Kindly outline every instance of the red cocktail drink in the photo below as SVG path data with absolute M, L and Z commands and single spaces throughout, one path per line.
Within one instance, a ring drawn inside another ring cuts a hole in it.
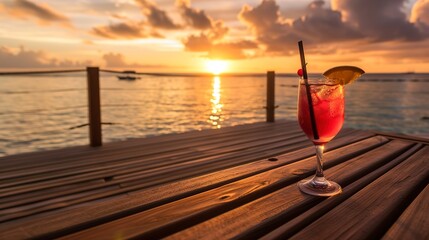
M 341 66 L 332 68 L 324 72 L 322 77 L 316 80 L 308 79 L 308 75 L 306 69 L 307 63 L 304 56 L 303 44 L 301 40 L 298 44 L 300 52 L 301 63 L 302 69 L 298 70 L 297 74 L 301 77 L 298 94 L 298 120 L 302 129 L 309 139 L 314 143 L 316 152 L 316 173 L 312 178 L 306 179 L 298 182 L 298 186 L 301 191 L 308 194 L 316 196 L 332 196 L 341 193 L 342 189 L 340 185 L 332 181 L 326 179 L 323 172 L 323 160 L 324 146 L 336 136 L 342 127 L 344 120 L 344 85 L 348 84 L 359 78 L 365 72 L 361 69 L 353 66 Z
M 337 85 L 321 84 L 316 83 L 312 84 L 310 80 L 310 89 L 315 120 L 319 139 L 314 139 L 309 110 L 309 104 L 307 98 L 306 86 L 302 82 L 299 87 L 298 110 L 298 118 L 301 128 L 313 143 L 317 145 L 322 145 L 328 142 L 335 137 L 342 127 L 344 120 L 344 92 L 343 85 L 335 84 Z
M 307 180 L 300 181 L 298 185 L 303 192 L 313 195 L 320 196 L 331 196 L 342 192 L 341 187 L 336 183 L 325 179 L 323 172 L 323 157 L 324 145 L 333 139 L 338 133 L 342 127 L 344 120 L 344 85 L 332 83 L 329 79 L 321 79 L 316 81 L 308 80 L 308 87 L 303 79 L 300 82 L 298 96 L 298 120 L 301 127 L 307 136 L 314 144 L 316 148 L 316 154 L 317 166 L 315 176 Z M 314 125 L 312 125 L 312 119 L 310 111 L 314 112 Z M 307 90 L 309 88 L 311 100 L 310 105 L 308 97 Z M 313 133 L 317 130 L 317 134 Z M 314 135 L 318 135 L 317 139 Z

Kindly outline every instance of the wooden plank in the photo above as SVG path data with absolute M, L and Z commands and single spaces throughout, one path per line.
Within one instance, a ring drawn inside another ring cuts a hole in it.
M 420 188 L 423 183 L 425 187 L 429 176 L 429 147 L 427 147 L 418 155 L 399 165 L 360 191 L 295 235 L 290 239 L 305 239 L 315 235 L 322 239 L 336 239 L 340 238 L 353 239 L 359 239 L 380 238 L 390 225 L 391 221 L 398 216 L 411 195 Z
M 307 226 L 356 193 L 368 185 L 376 179 L 390 170 L 420 150 L 424 145 L 418 144 L 406 152 L 377 169 L 367 174 L 361 178 L 344 187 L 342 194 L 332 198 L 327 199 L 306 211 L 298 215 L 292 219 L 289 217 L 283 217 L 286 212 L 277 216 L 270 221 L 266 221 L 271 226 L 264 229 L 264 236 L 260 236 L 260 240 L 283 239 L 287 239 L 289 238 Z M 240 235 L 248 235 L 252 234 L 257 235 L 253 232 L 258 231 L 258 229 L 253 229 Z M 335 179 L 340 178 L 342 171 L 334 175 Z M 263 227 L 262 225 L 257 227 Z
M 86 201 L 117 194 L 127 192 L 127 191 L 140 189 L 159 184 L 172 181 L 176 179 L 181 179 L 195 175 L 195 173 L 191 174 L 184 172 L 184 173 L 172 176 L 166 179 L 161 177 L 156 173 L 148 176 L 146 174 L 142 174 L 143 176 L 134 177 L 134 181 L 132 183 L 128 183 L 129 179 L 120 179 L 88 185 L 82 185 L 78 188 L 71 188 L 75 185 L 64 189 L 64 187 L 58 187 L 59 191 L 54 191 L 57 189 L 48 189 L 48 191 L 41 191 L 9 197 L 5 199 L 1 206 L 3 208 L 10 208 L 16 206 L 26 204 L 25 209 L 33 209 L 37 212 L 47 209 L 40 208 L 39 200 L 46 202 L 47 207 L 52 208 L 59 207 L 52 204 L 53 198 L 59 198 L 56 201 L 61 203 L 61 207 L 67 206 L 67 204 L 64 200 L 64 195 L 71 195 L 68 199 L 76 199 L 70 203 L 76 204 L 82 201 Z M 102 194 L 89 196 L 88 198 L 78 198 L 73 196 L 73 194 L 104 187 L 113 185 L 120 185 L 122 189 L 106 192 Z M 208 171 L 207 169 L 201 169 L 199 173 L 204 173 Z M 0 210 L 0 214 L 4 211 Z M 21 206 L 19 209 L 23 209 Z
M 388 132 L 372 131 L 378 135 L 381 135 L 389 138 L 396 139 L 400 139 L 410 141 L 417 142 L 425 144 L 429 144 L 429 138 L 408 135 L 395 133 L 391 132 Z
M 153 184 L 171 181 L 175 179 L 179 179 L 185 177 L 182 175 L 178 175 L 177 167 L 175 170 L 174 168 L 169 181 L 165 176 L 165 174 L 160 174 L 156 172 L 151 175 L 156 178 L 142 178 L 148 175 L 147 174 L 141 173 L 138 177 L 143 179 L 139 181 L 135 181 L 125 185 L 121 184 L 124 188 L 122 189 L 125 191 L 127 185 L 133 187 L 133 188 L 137 187 L 141 188 L 151 186 L 147 184 Z M 34 201 L 47 198 L 53 196 L 53 194 L 44 194 L 37 197 L 33 195 L 32 198 L 15 196 L 16 199 L 10 199 L 4 198 L 6 202 L 8 200 L 10 204 L 22 204 L 26 201 Z M 354 141 L 360 139 L 364 139 L 367 134 L 354 134 L 351 136 L 346 136 L 344 140 L 350 141 Z M 123 183 L 125 181 L 119 181 L 122 179 L 118 177 L 118 178 L 108 182 L 108 183 L 98 185 L 100 186 L 115 185 L 119 183 Z M 200 169 L 200 172 L 204 173 L 210 170 L 208 165 L 202 164 L 200 168 L 192 167 L 195 173 L 195 169 Z M 332 149 L 336 147 L 341 146 L 334 140 L 328 149 Z M 187 176 L 196 175 L 190 172 L 188 168 L 184 168 L 184 172 Z M 217 160 L 213 158 L 212 163 L 216 169 L 223 166 L 213 161 Z M 248 157 L 258 157 L 253 151 Z M 224 162 L 229 166 L 235 164 L 230 161 Z M 66 192 L 58 191 L 56 195 L 60 196 Z M 89 186 L 85 189 L 89 190 L 92 189 L 95 185 L 93 186 Z M 86 190 L 81 188 L 76 190 L 76 192 Z M 312 155 L 312 149 L 306 151 Z M 4 208 L 10 205 L 3 205 Z M 81 176 L 81 180 L 86 179 Z M 245 162 L 249 159 L 244 158 Z M 29 204 L 28 208 L 32 208 Z M 54 188 L 52 190 L 56 192 Z M 273 154 L 277 152 L 272 152 Z M 227 158 L 227 160 L 231 158 Z M 129 178 L 125 180 L 129 180 Z
M 165 134 L 163 135 L 153 137 L 130 139 L 126 141 L 118 142 L 112 142 L 104 144 L 101 148 L 93 148 L 85 146 L 79 146 L 47 151 L 26 153 L 2 157 L 0 159 L 0 171 L 2 171 L 8 167 L 13 167 L 24 163 L 29 164 L 48 161 L 57 161 L 57 158 L 77 158 L 89 156 L 93 154 L 99 154 L 99 149 L 103 149 L 103 152 L 116 151 L 119 149 L 128 149 L 130 147 L 137 147 L 143 145 L 163 143 L 174 143 L 180 141 L 197 141 L 203 139 L 208 136 L 218 137 L 233 134 L 238 134 L 252 131 L 267 130 L 288 127 L 292 129 L 298 129 L 298 126 L 296 122 L 286 121 L 282 121 L 275 124 L 268 124 L 263 122 L 241 125 L 219 129 L 206 129 L 202 131 L 192 131 L 184 133 Z
M 268 161 L 265 159 L 258 161 L 194 178 L 182 180 L 136 192 L 107 200 L 94 202 L 51 212 L 42 213 L 0 225 L 0 232 L 6 237 L 28 238 L 27 232 L 33 237 L 46 235 L 50 233 L 59 236 L 62 232 L 75 231 L 84 226 L 93 226 L 99 223 L 110 221 L 124 215 L 135 213 L 164 203 L 176 200 L 227 184 L 262 172 L 266 170 L 275 168 L 314 155 L 313 147 L 302 149 L 279 156 L 277 161 Z M 387 140 L 377 137 L 365 140 L 359 143 L 358 141 L 371 136 L 371 134 L 359 132 L 361 134 L 354 134 L 333 140 L 327 147 L 327 152 L 331 149 L 338 149 L 337 153 L 345 154 L 344 149 L 339 147 L 355 142 L 357 143 L 346 148 L 354 147 L 358 151 L 366 151 L 383 143 Z M 50 209 L 39 208 L 38 210 L 46 211 Z
M 126 145 L 121 148 L 107 148 L 107 145 L 100 148 L 103 151 L 95 151 L 93 150 L 89 153 L 84 153 L 77 156 L 73 155 L 71 159 L 75 159 L 77 157 L 82 157 L 88 159 L 97 156 L 105 156 L 118 151 L 130 151 L 141 148 L 141 144 L 131 147 L 130 148 L 128 143 L 132 141 L 126 141 L 127 145 Z M 58 164 L 58 161 L 66 161 L 70 157 L 60 152 L 51 156 L 49 155 L 42 158 L 38 158 L 39 153 L 34 153 L 35 157 L 31 155 L 28 157 L 32 159 L 26 159 L 31 167 L 36 166 L 35 164 L 40 162 L 44 165 L 47 160 L 48 164 L 50 162 Z M 143 146 L 149 147 L 154 145 L 157 146 L 166 146 L 170 145 L 175 142 L 185 143 L 200 142 L 202 137 L 207 136 L 204 134 L 200 134 L 205 136 L 197 137 L 193 137 L 182 139 L 175 141 L 175 137 L 172 141 L 163 141 L 161 136 L 159 141 L 157 141 L 150 143 L 144 143 L 147 141 L 142 141 Z M 13 169 L 8 168 L 7 164 L 9 164 L 9 167 L 16 167 L 16 164 L 21 165 L 22 162 L 10 159 L 6 159 L 10 161 L 2 161 L 2 171 L 9 171 Z M 233 135 L 237 135 L 246 134 L 246 132 L 240 133 L 238 130 L 237 133 L 231 132 L 224 134 L 216 134 L 212 135 L 215 140 L 219 138 L 232 136 Z M 265 129 L 268 132 L 278 128 L 279 126 Z M 263 130 L 258 128 L 258 131 L 247 131 L 250 133 L 261 131 Z M 201 133 L 205 132 L 207 131 L 203 131 Z M 41 161 L 34 161 L 39 160 Z
M 100 161 L 96 161 L 95 163 L 89 163 L 92 161 L 90 160 L 82 159 L 81 163 L 74 164 L 73 162 L 68 164 L 59 164 L 59 169 L 55 169 L 55 173 L 53 174 L 49 173 L 50 174 L 43 174 L 42 176 L 46 178 L 47 177 L 59 177 L 54 174 L 58 174 L 58 170 L 63 169 L 68 169 L 64 172 L 66 173 L 73 172 L 73 168 L 77 166 L 86 166 L 83 170 L 84 171 L 91 171 L 89 170 L 88 170 L 86 164 L 94 164 L 97 166 L 107 165 L 108 166 L 113 163 L 109 162 L 105 162 L 108 161 L 104 158 L 101 158 L 101 155 L 99 159 L 103 159 L 104 162 L 100 163 L 96 163 Z M 12 184 L 11 185 L 20 183 L 16 177 L 15 173 L 5 173 L 2 177 L 10 177 L 8 178 L 14 177 L 14 180 L 9 182 L 5 181 L 1 181 L 2 183 L 1 187 L 5 187 L 9 184 Z M 178 158 L 182 158 L 182 156 L 180 156 L 180 151 L 171 151 L 168 153 L 172 156 L 176 156 Z M 43 169 L 41 170 L 34 169 L 30 171 L 26 170 L 21 171 L 25 174 L 28 172 L 30 172 L 34 174 L 44 170 Z M 35 181 L 37 178 L 37 176 L 31 176 L 28 181 Z M 346 130 L 341 132 L 340 136 L 350 131 L 351 130 Z M 156 154 L 156 158 L 162 158 L 162 154 Z M 122 161 L 120 161 L 120 164 L 124 164 L 125 159 L 122 159 Z M 190 151 L 189 149 L 185 149 L 185 150 L 188 154 Z M 155 159 L 152 157 L 148 160 L 152 161 Z M 140 163 L 140 157 L 144 157 L 140 155 L 138 160 Z M 136 161 L 131 159 L 130 161 Z M 222 141 L 225 142 L 227 141 Z M 166 157 L 168 156 L 163 156 Z
M 201 170 L 205 171 L 209 169 L 212 171 L 237 165 L 256 160 L 262 158 L 280 154 L 285 152 L 294 150 L 311 145 L 305 136 L 301 136 L 301 137 L 273 143 L 269 145 L 263 145 L 255 146 L 252 148 L 245 148 L 238 151 L 227 153 L 222 153 L 222 151 L 212 152 L 213 155 L 204 158 L 200 158 L 190 161 L 178 163 L 180 164 L 161 166 L 149 171 L 149 175 L 166 175 L 168 173 L 175 174 L 184 173 L 188 173 L 192 175 L 196 175 L 201 173 Z M 139 177 L 142 172 L 123 175 L 120 174 L 115 178 L 120 179 L 125 179 L 133 180 L 135 176 Z
M 92 200 L 113 195 L 143 188 L 175 180 L 193 176 L 228 167 L 243 162 L 248 162 L 262 156 L 252 151 L 244 155 L 247 152 L 243 151 L 238 154 L 244 157 L 237 163 L 227 160 L 232 158 L 231 157 L 223 158 L 222 161 L 214 159 L 209 163 L 202 162 L 198 160 L 192 163 L 186 163 L 187 165 L 180 168 L 176 166 L 165 168 L 167 172 L 161 172 L 157 169 L 148 173 L 142 172 L 136 176 L 133 176 L 125 178 L 115 178 L 111 181 L 95 185 L 91 185 L 74 190 L 70 192 L 79 192 L 91 190 L 95 188 L 113 185 L 120 185 L 121 189 L 102 193 L 95 195 L 90 195 L 85 198 L 72 195 L 66 197 L 74 204 L 84 201 Z M 37 202 L 33 204 L 31 202 L 48 197 L 52 197 L 53 194 L 49 195 L 42 195 L 38 194 L 38 197 L 33 196 L 32 198 L 18 198 L 19 200 L 4 198 L 8 202 L 0 204 L 1 208 L 7 208 L 18 205 L 27 204 L 25 208 L 20 206 L 19 210 L 24 210 L 33 209 L 29 212 L 33 214 L 36 212 L 45 211 L 49 209 L 67 206 L 67 202 L 64 196 L 57 200 L 59 204 L 53 204 L 54 199 L 50 199 L 46 201 L 45 208 L 41 207 L 42 202 Z M 9 216 L 0 217 L 0 221 L 16 216 L 17 214 L 10 214 Z M 309 141 L 304 141 L 307 146 Z M 4 211 L 0 210 L 0 216 Z M 23 212 L 18 214 L 22 216 Z M 29 214 L 27 210 L 25 214 Z M 298 148 L 302 145 L 300 145 L 295 148 Z M 134 180 L 133 183 L 129 181 Z M 293 148 L 295 145 L 291 145 Z M 55 184 L 58 184 L 58 180 Z M 5 210 L 9 211 L 10 209 Z
M 153 173 L 151 178 L 147 178 L 143 173 L 138 177 L 144 179 L 125 184 L 121 184 L 121 190 L 116 190 L 102 194 L 95 195 L 84 198 L 79 198 L 75 200 L 70 200 L 70 204 L 75 204 L 84 201 L 93 200 L 99 197 L 105 197 L 116 194 L 125 192 L 133 189 L 134 190 L 159 184 L 177 179 L 182 179 L 196 174 L 191 172 L 186 167 L 182 175 L 178 175 L 177 169 L 173 171 L 170 177 L 166 178 L 166 174 Z M 84 188 L 60 191 L 54 191 L 57 189 L 50 189 L 56 193 L 46 194 L 47 193 L 32 195 L 32 198 L 16 196 L 11 199 L 3 198 L 9 201 L 1 206 L 5 207 L 9 207 L 30 202 L 34 202 L 38 200 L 49 199 L 55 196 L 61 196 L 66 193 L 80 192 L 86 190 L 90 190 L 99 187 L 105 187 L 110 185 L 114 185 L 125 182 L 119 179 L 105 183 L 101 183 L 97 185 L 90 185 Z M 8 219 L 12 217 L 21 216 L 32 213 L 48 210 L 44 207 L 41 207 L 40 203 L 34 203 L 36 204 L 28 204 L 26 207 L 27 211 L 22 212 L 18 214 L 14 214 L 3 217 L 2 220 Z M 360 138 L 364 138 L 366 135 L 354 134 L 351 136 L 347 136 L 348 141 L 353 141 Z M 199 170 L 201 174 L 209 171 L 208 166 L 203 164 L 199 168 L 191 167 Z M 58 205 L 53 204 L 52 200 L 49 200 L 48 209 L 58 208 Z M 224 167 L 223 165 L 213 162 L 212 164 L 215 169 Z M 67 206 L 63 198 L 61 198 L 61 207 Z M 330 148 L 335 148 L 338 144 L 334 141 Z M 224 162 L 229 166 L 235 164 L 228 161 Z M 312 154 L 312 150 L 306 152 Z M 256 157 L 253 153 L 251 157 Z M 73 199 L 72 196 L 67 199 Z M 36 210 L 33 205 L 37 206 Z M 24 210 L 21 206 L 19 209 Z M 34 210 L 28 210 L 33 208 Z M 243 159 L 247 161 L 249 160 Z
M 57 201 L 62 201 L 65 199 L 63 197 L 68 195 L 87 191 L 92 190 L 99 188 L 103 188 L 114 185 L 119 186 L 118 184 L 107 184 L 105 179 L 100 178 L 100 179 L 91 180 L 72 183 L 65 185 L 58 186 L 53 188 L 49 188 L 36 191 L 32 191 L 25 193 L 15 195 L 1 198 L 1 203 L 0 214 L 4 212 L 4 211 L 9 212 L 17 206 L 26 205 L 19 209 L 34 208 L 34 205 L 38 205 L 37 201 L 38 202 L 45 200 L 51 200 L 57 197 Z
M 79 163 L 91 162 L 92 164 L 99 163 L 103 163 L 111 161 L 116 161 L 132 157 L 137 157 L 155 155 L 159 154 L 161 152 L 175 152 L 178 150 L 194 147 L 201 146 L 205 144 L 214 144 L 222 142 L 225 142 L 225 140 L 234 140 L 239 139 L 240 135 L 246 136 L 247 141 L 254 141 L 258 135 L 252 132 L 246 134 L 240 134 L 231 138 L 217 138 L 213 136 L 211 139 L 207 138 L 203 141 L 200 138 L 196 143 L 195 141 L 191 142 L 180 141 L 179 140 L 180 144 L 165 144 L 161 143 L 154 145 L 152 144 L 147 146 L 143 144 L 134 150 L 128 149 L 124 152 L 124 150 L 112 152 L 99 151 L 99 154 L 76 159 L 69 159 L 70 161 L 65 162 L 65 158 L 61 158 L 61 161 L 53 160 L 52 164 L 59 168 L 64 165 L 71 165 Z M 35 172 L 35 165 L 31 169 L 22 169 L 22 172 L 31 171 Z M 265 131 L 266 134 L 270 134 L 277 131 L 274 130 L 269 131 Z M 147 148 L 148 153 L 141 153 L 142 149 Z M 14 172 L 11 170 L 5 173 L 6 174 L 9 172 Z M 242 137 L 242 141 L 245 142 L 246 141 Z M 280 134 L 282 129 L 277 129 L 280 130 Z M 45 168 L 45 165 L 41 166 Z
M 95 237 L 112 236 L 120 232 L 122 237 L 127 238 L 131 238 L 135 237 L 153 239 L 161 238 L 173 232 L 205 220 L 210 219 L 215 216 L 233 209 L 238 206 L 261 197 L 271 192 L 288 186 L 303 177 L 311 176 L 315 170 L 314 157 L 261 173 L 257 175 L 228 184 L 218 188 L 214 189 L 154 208 L 95 227 L 66 237 L 66 239 L 90 239 Z M 373 150 L 371 156 L 382 154 L 387 158 L 402 151 L 410 146 L 410 144 L 401 142 L 394 142 L 384 145 L 383 150 Z M 354 148 L 349 156 L 345 155 L 340 156 L 335 150 L 327 153 L 325 166 L 328 168 L 345 161 L 354 156 L 353 152 L 361 148 Z M 385 152 L 386 148 L 394 150 L 391 152 Z M 254 214 L 256 209 L 253 209 L 252 214 Z
M 429 220 L 428 216 L 429 210 L 429 184 L 423 190 L 411 204 L 407 208 L 398 219 L 394 222 L 393 226 L 389 229 L 382 239 L 386 240 L 401 239 L 429 239 Z
M 195 140 L 199 140 L 204 139 L 209 136 L 217 137 L 222 137 L 230 135 L 239 135 L 250 132 L 267 131 L 275 129 L 281 130 L 287 132 L 291 130 L 299 129 L 299 124 L 295 121 L 281 120 L 274 124 L 268 124 L 265 122 L 260 122 L 240 125 L 218 129 L 208 129 L 193 131 L 177 134 L 168 134 L 142 139 L 131 139 L 124 142 L 120 142 L 110 143 L 108 144 L 114 145 L 115 148 L 119 148 L 123 149 L 124 145 L 128 146 L 133 144 L 138 146 L 142 144 L 140 140 L 152 139 L 156 139 L 161 138 L 158 140 L 150 142 L 153 143 L 157 143 L 160 141 L 167 141 L 171 143 L 175 143 L 179 140 L 183 140 L 182 138 L 178 139 L 173 139 L 174 136 L 178 135 L 182 135 L 186 136 L 185 140 L 188 139 Z M 148 143 L 144 143 L 145 145 Z
M 28 164 L 10 162 L 15 168 L 16 170 L 3 166 L 4 172 L 0 175 L 0 179 L 5 179 L 20 176 L 20 175 L 33 174 L 44 170 L 45 169 L 69 169 L 76 166 L 87 166 L 93 164 L 97 165 L 101 163 L 103 164 L 114 161 L 120 161 L 124 159 L 155 155 L 168 152 L 176 152 L 179 150 L 186 150 L 194 147 L 225 142 L 232 140 L 241 139 L 243 142 L 256 140 L 259 133 L 270 134 L 277 132 L 287 134 L 293 134 L 301 131 L 297 129 L 289 131 L 282 131 L 282 128 L 264 129 L 266 130 L 251 131 L 233 135 L 229 134 L 222 136 L 211 136 L 210 138 L 199 139 L 192 139 L 177 141 L 173 144 L 170 142 L 158 142 L 148 145 L 141 145 L 134 148 L 124 148 L 114 151 L 98 151 L 93 154 L 89 154 L 83 157 L 77 158 L 73 158 L 59 157 L 47 163 L 32 158 L 31 161 L 34 163 Z M 20 166 L 17 170 L 16 166 Z
M 315 197 L 301 193 L 296 185 L 293 184 L 261 198 L 194 226 L 167 237 L 167 239 L 184 239 L 191 236 L 198 238 L 206 235 L 205 239 L 217 239 L 222 238 L 226 239 L 237 238 L 245 239 L 252 238 L 257 238 L 261 236 L 260 229 L 264 230 L 271 229 L 277 225 L 273 218 L 277 221 L 286 221 L 291 219 L 325 199 Z M 339 183 L 344 187 L 350 178 L 357 179 L 367 176 L 367 172 L 382 163 L 388 162 L 393 157 L 402 152 L 397 148 L 407 149 L 409 145 L 402 142 L 392 142 L 328 169 L 324 171 L 327 177 Z M 305 172 L 298 167 L 293 167 L 297 170 L 291 170 L 292 174 Z M 327 155 L 325 166 L 329 165 L 332 156 Z M 362 168 L 357 168 L 349 163 L 359 164 Z M 388 153 L 388 149 L 395 149 L 396 153 Z
M 181 178 L 188 177 L 213 171 L 217 169 L 224 168 L 251 160 L 261 157 L 267 157 L 266 154 L 259 155 L 255 152 L 253 147 L 252 151 L 248 153 L 240 150 L 238 155 L 227 155 L 223 159 L 221 164 L 218 158 L 223 154 L 219 154 L 217 158 L 210 159 L 210 164 L 202 163 L 200 167 L 196 165 L 189 167 L 187 162 L 182 169 L 182 175 L 177 166 L 172 167 L 168 166 L 168 169 L 171 168 L 172 177 L 165 178 L 167 174 L 156 171 L 150 171 L 149 175 L 139 171 L 137 174 L 129 174 L 121 176 L 116 176 L 107 182 L 102 182 L 97 185 L 90 185 L 78 188 L 67 189 L 60 191 L 56 191 L 56 188 L 52 189 L 53 184 L 47 185 L 53 193 L 48 194 L 44 191 L 32 192 L 28 194 L 22 194 L 9 197 L 3 197 L 0 206 L 1 208 L 10 207 L 31 202 L 34 202 L 51 198 L 55 196 L 61 196 L 66 193 L 69 194 L 106 186 L 120 184 L 124 193 L 129 187 L 135 188 L 137 186 L 141 188 L 147 187 Z M 286 141 L 281 144 L 295 149 L 301 146 L 300 144 L 296 146 L 291 142 Z M 59 179 L 57 183 L 60 189 L 64 186 L 66 179 Z M 75 177 L 77 181 L 90 180 L 81 175 Z M 271 152 L 272 155 L 279 152 L 284 152 L 284 149 L 280 150 L 276 150 Z M 269 151 L 270 148 L 266 147 L 259 147 L 264 151 Z M 354 134 L 353 138 L 357 139 L 360 134 Z M 242 160 L 231 160 L 240 156 Z M 304 140 L 304 144 L 309 145 L 308 141 Z M 110 194 L 118 194 L 117 190 Z M 34 190 L 34 185 L 33 188 L 28 189 L 27 191 Z M 193 162 L 202 162 L 200 159 Z M 31 204 L 26 207 L 28 208 L 32 208 Z M 330 146 L 335 147 L 335 143 Z M 105 196 L 110 195 L 107 192 Z M 40 203 L 36 203 L 39 207 Z M 244 152 L 248 155 L 243 155 Z M 67 184 L 74 184 L 71 182 Z M 11 195 L 13 192 L 9 192 Z
M 253 132 L 262 131 L 264 128 L 267 132 L 274 129 L 292 126 L 297 123 L 289 122 L 285 122 L 285 124 L 278 124 L 271 126 L 264 126 L 260 124 L 253 124 L 249 126 L 240 126 L 228 128 L 229 129 L 238 129 L 233 131 L 230 130 L 225 132 L 221 129 L 217 132 L 213 132 L 209 130 L 189 132 L 190 133 L 157 136 L 153 138 L 147 138 L 135 140 L 128 140 L 124 142 L 107 143 L 102 147 L 98 148 L 82 147 L 75 147 L 43 152 L 37 152 L 4 157 L 5 158 L 0 158 L 0 171 L 6 173 L 16 169 L 31 169 L 35 166 L 41 166 L 53 164 L 62 165 L 72 161 L 76 161 L 85 162 L 93 158 L 104 158 L 111 155 L 119 150 L 125 153 L 129 152 L 133 152 L 133 149 L 140 149 L 145 146 L 150 149 L 152 144 L 161 147 L 165 145 L 174 145 L 178 142 L 182 143 L 187 142 L 200 142 L 202 139 L 207 140 L 206 136 L 212 136 L 216 139 L 221 137 L 229 136 L 233 134 L 237 135 L 244 131 Z
M 120 166 L 132 165 L 133 163 L 148 164 L 148 162 L 160 162 L 157 160 L 162 159 L 161 164 L 170 164 L 169 159 L 177 161 L 181 159 L 188 159 L 187 155 L 193 155 L 194 158 L 204 156 L 203 151 L 219 149 L 226 149 L 222 152 L 228 152 L 227 147 L 239 149 L 241 146 L 245 146 L 247 144 L 259 145 L 268 144 L 272 142 L 281 141 L 300 136 L 305 136 L 301 133 L 296 133 L 288 135 L 279 133 L 268 136 L 256 138 L 252 138 L 249 137 L 244 140 L 222 139 L 223 141 L 215 143 L 209 141 L 205 144 L 185 146 L 178 148 L 181 144 L 177 144 L 177 149 L 170 152 L 168 148 L 163 151 L 161 146 L 156 148 L 157 150 L 154 154 L 142 155 L 135 157 L 126 158 L 119 156 L 117 160 L 109 161 L 105 158 L 99 159 L 93 159 L 83 162 L 72 162 L 65 164 L 60 164 L 54 167 L 51 166 L 37 167 L 30 170 L 27 169 L 18 171 L 13 171 L 2 174 L 4 179 L 0 181 L 0 187 L 4 188 L 9 186 L 18 185 L 28 182 L 40 181 L 46 179 L 62 177 L 87 172 L 91 172 L 104 169 L 114 169 Z M 110 159 L 116 156 L 121 154 L 111 155 Z
M 66 170 L 49 172 L 42 174 L 33 175 L 19 178 L 16 177 L 8 181 L 2 181 L 0 185 L 2 188 L 0 191 L 0 197 L 4 197 L 12 195 L 41 189 L 51 187 L 60 186 L 68 183 L 79 182 L 107 176 L 117 176 L 116 179 L 120 179 L 120 175 L 126 175 L 126 176 L 139 174 L 143 171 L 148 171 L 155 168 L 159 170 L 161 167 L 174 168 L 179 165 L 194 160 L 193 162 L 198 161 L 204 161 L 209 158 L 215 161 L 221 157 L 230 155 L 230 152 L 239 152 L 233 156 L 239 156 L 247 153 L 246 149 L 251 148 L 252 153 L 257 154 L 259 148 L 261 152 L 268 150 L 277 143 L 283 146 L 297 142 L 303 141 L 307 142 L 305 136 L 301 134 L 289 136 L 291 138 L 284 138 L 284 136 L 276 137 L 271 137 L 264 141 L 254 142 L 243 144 L 237 144 L 229 148 L 224 145 L 220 146 L 218 151 L 206 151 L 208 153 L 192 151 L 187 151 L 186 154 L 180 154 L 179 152 L 167 154 L 159 154 L 157 157 L 149 158 L 150 162 L 139 159 L 132 161 L 119 162 L 121 164 L 111 164 L 94 168 L 78 168 Z M 214 147 L 211 147 L 207 150 L 213 150 Z M 222 156 L 219 152 L 223 152 Z
M 168 167 L 164 173 L 165 174 L 159 174 L 158 170 L 150 175 L 154 176 L 150 178 L 149 182 L 154 183 L 161 181 L 165 181 L 169 179 L 171 181 L 179 179 L 184 176 L 188 176 L 188 177 L 205 173 L 208 171 L 213 171 L 226 168 L 253 161 L 254 159 L 268 157 L 299 149 L 303 147 L 312 145 L 305 140 L 293 145 L 287 142 L 280 143 L 277 148 L 267 149 L 267 147 L 260 147 L 260 151 L 265 151 L 260 154 L 254 152 L 255 148 L 239 152 L 235 154 L 228 155 L 221 161 L 215 161 L 215 159 L 204 159 L 205 161 L 196 160 L 197 164 L 189 165 L 183 165 L 180 167 L 177 166 L 168 170 Z M 128 182 L 121 184 L 121 186 L 130 186 L 146 184 L 148 179 L 133 181 L 131 177 Z M 306 153 L 313 153 L 312 149 Z M 180 174 L 181 177 L 176 176 L 176 174 Z M 274 144 L 272 147 L 276 147 Z M 282 146 L 283 143 L 286 145 Z M 222 154 L 217 155 L 221 156 Z

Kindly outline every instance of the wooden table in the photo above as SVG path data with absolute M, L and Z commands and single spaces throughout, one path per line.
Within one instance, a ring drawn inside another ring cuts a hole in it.
M 298 180 L 314 175 L 315 167 L 314 149 L 295 122 L 280 121 L 276 123 L 259 123 L 220 129 L 167 135 L 107 144 L 101 148 L 79 147 L 5 157 L 0 159 L 0 239 L 48 239 L 52 238 L 75 239 L 230 239 L 287 239 L 429 239 L 428 207 L 429 197 L 429 142 L 424 139 L 393 136 L 357 130 L 345 129 L 327 146 L 325 157 L 325 175 L 343 186 L 343 194 L 328 198 L 314 197 L 300 193 L 296 185 Z

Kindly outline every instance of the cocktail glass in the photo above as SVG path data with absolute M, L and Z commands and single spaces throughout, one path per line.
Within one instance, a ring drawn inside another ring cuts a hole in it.
M 323 154 L 325 145 L 336 136 L 342 127 L 344 120 L 344 86 L 339 84 L 332 83 L 329 79 L 322 79 L 314 80 L 308 78 L 308 87 L 303 79 L 300 80 L 298 98 L 298 118 L 300 126 L 307 136 L 314 144 L 316 151 L 316 173 L 312 178 L 300 181 L 298 185 L 301 191 L 308 194 L 318 196 L 332 196 L 341 193 L 342 190 L 339 184 L 326 179 L 323 172 Z M 311 95 L 311 101 L 314 114 L 315 126 L 312 126 L 312 122 L 310 114 L 310 107 L 307 94 L 307 89 L 310 89 Z M 318 136 L 316 139 L 313 132 L 313 127 L 316 127 Z

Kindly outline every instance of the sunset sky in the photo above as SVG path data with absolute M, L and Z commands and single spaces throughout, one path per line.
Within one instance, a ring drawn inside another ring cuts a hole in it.
M 91 65 L 111 69 L 131 69 L 150 72 L 206 72 L 208 60 L 225 60 L 227 72 L 243 72 L 262 73 L 268 70 L 287 73 L 295 72 L 300 66 L 297 41 L 304 40 L 309 72 L 321 72 L 336 65 L 356 65 L 370 72 L 429 72 L 429 0 L 333 0 L 329 1 L 289 0 L 148 0 L 76 0 L 72 1 L 48 0 L 1 0 L 0 5 L 0 72 L 12 69 L 59 68 L 80 68 Z

